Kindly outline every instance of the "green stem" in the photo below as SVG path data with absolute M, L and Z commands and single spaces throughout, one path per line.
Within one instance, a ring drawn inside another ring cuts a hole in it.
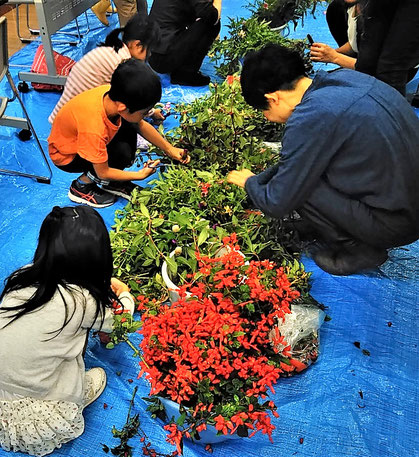
M 128 412 L 127 417 L 127 425 L 130 419 L 130 416 L 132 408 L 134 404 L 134 400 L 138 389 L 138 386 L 135 386 L 130 403 Z
M 151 368 L 149 366 L 140 352 L 132 343 L 127 337 L 124 337 L 123 340 L 134 352 L 135 356 L 138 356 L 147 368 Z

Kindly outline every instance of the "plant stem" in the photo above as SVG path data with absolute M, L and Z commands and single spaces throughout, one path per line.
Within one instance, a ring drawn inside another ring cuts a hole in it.
M 147 368 L 150 368 L 141 353 L 132 343 L 129 339 L 125 336 L 123 340 L 134 352 L 135 355 L 138 356 Z
M 134 400 L 138 389 L 138 386 L 135 386 L 130 403 L 126 421 L 128 424 L 130 417 L 131 411 L 134 404 Z

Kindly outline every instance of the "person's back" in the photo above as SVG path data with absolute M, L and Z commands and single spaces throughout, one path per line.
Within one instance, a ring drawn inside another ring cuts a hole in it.
M 321 268 L 333 274 L 350 274 L 381 265 L 388 258 L 387 249 L 416 241 L 419 237 L 419 154 L 419 121 L 410 106 L 396 90 L 370 76 L 349 70 L 339 70 L 331 73 L 319 72 L 312 79 L 307 76 L 304 62 L 299 54 L 279 45 L 268 45 L 259 51 L 249 53 L 245 60 L 241 77 L 243 96 L 247 102 L 264 113 L 265 117 L 273 122 L 286 123 L 282 144 L 281 159 L 276 165 L 257 175 L 246 169 L 230 172 L 228 182 L 244 187 L 255 205 L 269 215 L 280 219 L 293 211 L 298 212 L 304 225 L 300 224 L 307 236 L 322 241 L 313 258 Z
M 320 178 L 341 194 L 360 201 L 371 207 L 391 212 L 399 212 L 402 221 L 413 230 L 412 235 L 414 239 L 419 225 L 419 206 L 417 199 L 419 192 L 419 182 L 416 178 L 419 173 L 419 121 L 412 109 L 404 99 L 396 90 L 376 79 L 360 73 L 349 70 L 339 70 L 331 73 L 320 72 L 314 79 L 312 84 L 288 121 L 283 143 L 284 161 L 287 157 L 288 138 L 305 129 L 308 135 L 315 135 L 317 156 L 313 157 L 314 150 L 307 150 L 308 159 L 303 167 L 309 177 L 304 190 L 300 187 L 298 195 L 310 193 Z M 342 207 L 340 199 L 331 199 L 322 203 L 331 214 L 336 213 L 336 217 L 348 208 Z M 406 232 L 402 231 L 406 237 L 406 242 L 412 241 Z M 300 177 L 304 170 L 294 170 Z M 311 161 L 316 163 L 308 167 Z M 314 124 L 315 130 L 309 128 Z M 290 183 L 293 176 L 289 176 Z
M 153 20 L 159 25 L 162 35 L 160 44 L 155 48 L 155 52 L 160 53 L 165 53 L 173 40 L 176 40 L 176 35 L 183 31 L 196 20 L 200 12 L 195 10 L 194 4 L 200 2 L 194 0 L 154 0 L 149 16 Z M 206 0 L 201 2 L 205 5 L 212 5 Z
M 132 57 L 126 45 L 123 45 L 117 53 L 112 47 L 106 46 L 100 46 L 92 50 L 84 56 L 73 67 L 67 79 L 63 93 L 57 104 L 47 120 L 52 124 L 59 110 L 69 101 L 77 95 L 90 89 L 106 84 L 110 83 L 113 72 L 122 61 Z
M 73 295 L 61 287 L 51 300 L 42 307 L 31 313 L 26 314 L 8 325 L 10 313 L 0 313 L 0 360 L 13 360 L 13 363 L 4 363 L 0 375 L 0 390 L 16 393 L 28 397 L 54 401 L 67 401 L 81 404 L 83 400 L 83 379 L 79 372 L 84 363 L 82 353 L 86 338 L 86 331 L 93 325 L 96 305 L 92 296 L 85 290 L 75 286 Z M 1 304 L 1 308 L 8 308 L 29 299 L 37 289 L 30 287 L 7 294 Z M 68 317 L 73 315 L 66 326 L 60 331 L 66 316 L 63 298 L 68 306 Z M 110 332 L 112 327 L 101 329 Z
M 220 24 L 221 0 L 154 0 L 149 17 L 159 25 L 162 36 L 160 44 L 156 46 L 150 58 L 150 64 L 154 70 L 160 73 L 170 73 L 172 84 L 199 86 L 206 85 L 210 82 L 210 78 L 201 74 L 199 70 L 207 53 L 220 30 Z
M 84 92 L 73 98 L 60 109 L 55 119 L 48 139 L 50 157 L 56 165 L 63 166 L 71 162 L 77 154 L 94 164 L 107 161 L 107 153 L 106 146 L 117 132 L 120 124 L 113 124 L 107 117 L 103 104 L 104 95 L 109 91 L 111 85 L 103 85 Z

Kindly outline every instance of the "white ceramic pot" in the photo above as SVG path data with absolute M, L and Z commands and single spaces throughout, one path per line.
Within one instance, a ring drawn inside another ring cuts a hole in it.
M 178 292 L 179 288 L 171 279 L 169 274 L 167 262 L 164 261 L 162 265 L 161 272 L 162 277 L 165 284 L 169 291 L 169 299 L 172 304 L 178 301 L 180 297 Z M 226 252 L 226 247 L 222 247 L 216 252 L 215 257 L 219 257 L 223 256 Z M 173 250 L 169 256 L 171 258 L 175 256 L 175 250 Z M 187 292 L 186 295 L 187 297 L 191 297 L 193 295 Z M 239 251 L 242 256 L 244 257 L 244 254 Z

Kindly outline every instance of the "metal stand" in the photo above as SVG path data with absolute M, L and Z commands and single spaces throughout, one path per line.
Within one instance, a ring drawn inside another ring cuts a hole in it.
M 66 77 L 57 75 L 53 52 L 51 36 L 64 26 L 86 11 L 98 1 L 96 0 L 13 0 L 9 3 L 23 4 L 34 3 L 38 20 L 40 34 L 44 48 L 46 61 L 48 70 L 48 74 L 41 74 L 29 72 L 19 72 L 19 77 L 22 81 L 26 81 L 58 85 L 65 85 Z M 77 31 L 76 35 L 80 36 L 80 32 L 77 24 Z
M 0 17 L 0 34 L 1 44 L 0 49 L 1 53 L 0 60 L 0 82 L 6 76 L 13 93 L 13 98 L 4 97 L 0 97 L 0 126 L 13 127 L 11 128 L 22 129 L 18 135 L 21 140 L 26 140 L 33 136 L 41 153 L 49 172 L 47 176 L 43 176 L 17 171 L 5 169 L 0 169 L 0 173 L 5 173 L 20 176 L 34 178 L 39 182 L 44 183 L 50 183 L 52 175 L 52 171 L 44 151 L 35 131 L 25 107 L 8 69 L 7 26 L 5 17 Z M 25 118 L 21 118 L 5 115 L 7 104 L 17 99 L 19 102 Z
M 16 28 L 18 37 L 22 43 L 29 43 L 37 40 L 40 34 L 40 30 L 32 28 L 30 24 L 29 9 L 29 5 L 34 4 L 34 0 L 28 0 L 26 4 L 26 26 L 31 36 L 27 37 L 23 37 L 20 30 L 20 11 L 19 7 L 23 4 L 22 0 L 11 0 L 7 3 L 16 5 Z M 80 31 L 80 27 L 78 22 L 78 18 L 75 18 L 75 22 L 77 31 L 75 32 L 63 31 L 57 31 L 56 34 L 59 34 L 77 37 L 77 41 L 51 40 L 52 43 L 67 43 L 73 46 L 75 46 L 80 43 L 84 35 L 88 34 L 90 31 L 90 26 L 87 13 L 85 11 L 86 26 L 86 30 L 83 32 Z

